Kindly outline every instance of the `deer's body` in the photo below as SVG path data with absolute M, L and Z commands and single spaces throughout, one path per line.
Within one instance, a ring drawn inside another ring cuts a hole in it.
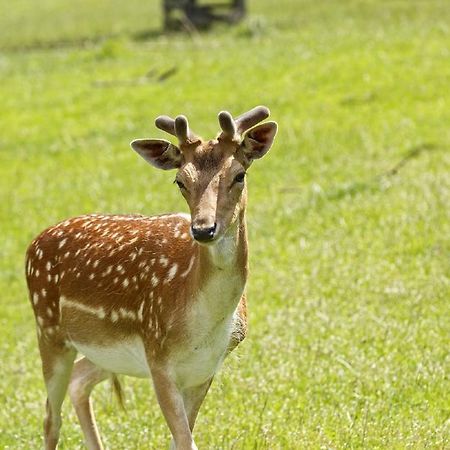
M 204 381 L 212 376 L 231 343 L 231 336 L 245 337 L 245 303 L 238 309 L 246 281 L 246 255 L 239 255 L 244 265 L 236 264 L 238 255 L 234 248 L 224 248 L 224 266 L 216 269 L 214 265 L 201 264 L 203 259 L 214 258 L 216 250 L 202 249 L 189 233 L 190 221 L 184 214 L 171 214 L 153 217 L 93 215 L 77 217 L 58 224 L 45 231 L 30 245 L 27 256 L 27 278 L 40 336 L 73 348 L 99 366 L 110 372 L 140 377 L 150 377 L 146 351 L 154 362 L 169 365 L 176 375 L 177 383 L 186 388 Z M 86 327 L 96 332 L 86 335 Z M 144 342 L 151 342 L 151 346 L 145 350 Z M 233 246 L 235 240 L 230 237 L 229 245 Z
M 232 139 L 224 132 L 221 141 L 184 140 L 182 147 L 184 161 L 167 141 L 141 140 L 132 146 L 153 165 L 164 168 L 181 167 L 176 177 L 184 177 L 184 182 L 177 180 L 190 206 L 191 215 L 172 214 L 150 217 L 139 216 L 89 215 L 66 220 L 44 231 L 32 243 L 27 251 L 26 272 L 30 296 L 36 319 L 38 338 L 48 396 L 46 417 L 44 426 L 46 449 L 56 449 L 59 435 L 61 405 L 68 387 L 89 449 L 102 449 L 89 397 L 91 390 L 97 383 L 117 374 L 152 378 L 158 400 L 173 436 L 173 447 L 177 449 L 196 449 L 191 434 L 198 411 L 216 372 L 226 355 L 245 337 L 247 322 L 244 290 L 247 278 L 246 189 L 243 180 L 235 181 L 247 162 L 237 163 Z M 84 356 L 72 369 L 77 352 Z M 182 142 L 183 130 L 176 132 Z M 220 203 L 231 199 L 230 205 Z M 192 183 L 189 189 L 183 183 Z

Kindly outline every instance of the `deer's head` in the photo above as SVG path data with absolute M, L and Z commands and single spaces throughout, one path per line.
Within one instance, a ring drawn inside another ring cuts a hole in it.
M 201 243 L 211 243 L 221 238 L 237 220 L 240 212 L 245 205 L 246 179 L 246 172 L 254 160 L 263 157 L 271 147 L 277 131 L 277 125 L 274 121 L 258 124 L 269 116 L 269 109 L 260 105 L 235 119 L 226 111 L 219 113 L 219 123 L 222 130 L 216 139 L 205 141 L 198 137 L 190 130 L 186 117 L 178 116 L 175 120 L 165 116 L 158 117 L 155 122 L 157 127 L 177 137 L 179 142 L 177 146 L 168 141 L 160 139 L 136 139 L 131 144 L 132 148 L 153 166 L 164 170 L 177 169 L 175 181 L 190 208 L 191 218 L 191 229 L 193 237 Z

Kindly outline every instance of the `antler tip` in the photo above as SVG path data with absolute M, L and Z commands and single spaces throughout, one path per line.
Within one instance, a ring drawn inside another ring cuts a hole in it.
M 263 105 L 258 105 L 260 106 L 254 107 L 256 113 L 256 110 L 259 114 L 267 116 L 265 118 L 269 117 L 270 116 L 270 112 L 269 108 Z
M 269 109 L 265 106 L 261 105 L 253 108 L 245 113 L 242 114 L 237 118 L 235 120 L 239 133 L 243 134 L 242 133 L 269 117 L 270 113 Z
M 175 122 L 178 123 L 187 123 L 187 117 L 184 115 L 177 115 L 175 119 Z
M 236 129 L 236 125 L 232 116 L 228 111 L 222 111 L 218 114 L 218 118 L 220 126 L 223 132 L 222 136 L 227 136 L 232 139 L 234 138 L 237 130 Z
M 183 115 L 178 115 L 175 119 L 175 130 L 180 142 L 184 142 L 188 141 L 191 136 L 190 135 L 189 127 L 187 118 Z
M 174 134 L 174 120 L 168 116 L 164 115 L 159 115 L 155 120 L 155 126 L 160 129 L 170 134 Z
M 219 119 L 224 118 L 232 118 L 231 114 L 227 111 L 224 110 L 219 112 L 218 117 Z

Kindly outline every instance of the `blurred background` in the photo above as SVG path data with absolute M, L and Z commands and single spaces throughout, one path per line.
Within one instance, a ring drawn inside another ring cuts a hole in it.
M 449 448 L 449 387 L 450 148 L 450 8 L 447 0 L 311 0 L 185 1 L 180 10 L 176 1 L 151 0 L 14 0 L 0 0 L 0 293 L 0 364 L 0 449 L 39 449 L 45 397 L 32 313 L 25 288 L 23 263 L 26 246 L 42 229 L 65 218 L 89 212 L 154 214 L 187 209 L 173 182 L 174 173 L 154 170 L 129 149 L 130 140 L 140 137 L 165 137 L 152 123 L 159 114 L 187 114 L 193 129 L 207 139 L 218 133 L 217 113 L 224 108 L 237 115 L 256 105 L 268 105 L 280 131 L 271 153 L 253 165 L 249 174 L 249 226 L 251 274 L 248 287 L 250 323 L 249 337 L 227 360 L 202 408 L 195 434 L 199 449 Z M 107 385 L 97 387 L 95 398 L 99 425 L 108 449 L 160 448 L 168 442 L 168 432 L 148 381 L 125 379 L 128 413 L 120 412 Z M 81 432 L 69 401 L 65 402 L 61 449 L 83 449 Z

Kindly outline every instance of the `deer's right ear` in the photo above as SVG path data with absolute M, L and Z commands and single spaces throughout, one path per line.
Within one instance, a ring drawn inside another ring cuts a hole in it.
M 262 158 L 270 149 L 277 132 L 277 122 L 267 122 L 256 126 L 245 133 L 240 149 L 243 160 L 245 166 L 249 166 L 256 159 Z
M 132 148 L 148 162 L 155 167 L 165 170 L 180 168 L 182 161 L 182 154 L 178 147 L 168 141 L 160 139 L 136 139 L 130 143 Z

